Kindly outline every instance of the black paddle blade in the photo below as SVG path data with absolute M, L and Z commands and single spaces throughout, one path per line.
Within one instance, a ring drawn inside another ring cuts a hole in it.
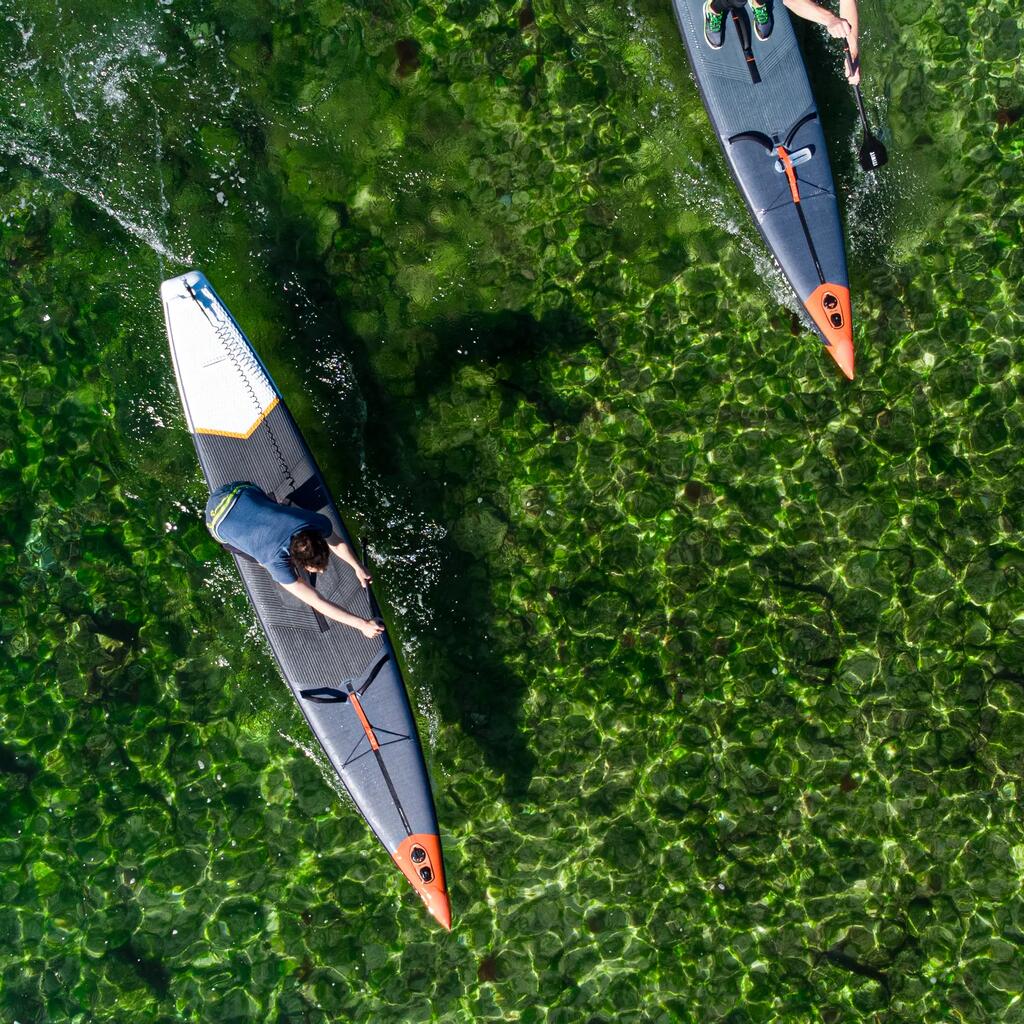
M 859 162 L 863 171 L 868 172 L 876 170 L 888 162 L 888 154 L 883 144 L 872 134 L 868 121 L 859 84 L 854 84 L 853 89 L 864 134 L 862 144 L 859 153 Z M 848 44 L 844 41 L 844 45 L 848 63 L 853 67 L 853 62 Z
M 859 152 L 859 162 L 862 169 L 866 172 L 870 172 L 876 170 L 888 162 L 887 150 L 880 140 L 869 134 L 864 139 Z

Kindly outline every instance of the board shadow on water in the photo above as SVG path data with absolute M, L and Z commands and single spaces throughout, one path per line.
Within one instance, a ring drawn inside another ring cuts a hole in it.
M 339 355 L 351 363 L 361 401 L 333 394 L 313 381 L 308 386 L 330 414 L 302 424 L 329 481 L 337 488 L 342 504 L 366 526 L 369 540 L 386 551 L 391 543 L 376 507 L 354 507 L 354 482 L 369 474 L 386 493 L 415 494 L 415 515 L 445 526 L 446 536 L 437 541 L 442 567 L 426 598 L 435 628 L 417 631 L 412 687 L 431 693 L 430 701 L 445 722 L 456 723 L 472 739 L 493 771 L 501 777 L 507 799 L 524 799 L 536 764 L 521 711 L 527 683 L 508 668 L 499 632 L 490 564 L 509 559 L 509 524 L 500 499 L 480 498 L 467 502 L 458 496 L 467 489 L 500 491 L 500 482 L 486 476 L 502 472 L 490 438 L 467 435 L 459 446 L 435 453 L 422 439 L 422 395 L 442 406 L 459 403 L 460 376 L 469 365 L 499 396 L 501 419 L 509 418 L 524 403 L 552 431 L 577 424 L 587 409 L 578 398 L 567 399 L 548 383 L 536 365 L 539 353 L 570 352 L 593 343 L 593 335 L 571 311 L 557 309 L 538 318 L 513 310 L 443 319 L 420 328 L 418 346 L 423 356 L 413 370 L 413 396 L 394 391 L 373 363 L 366 341 L 348 326 L 345 279 L 330 274 L 308 241 L 314 235 L 300 220 L 281 214 L 274 223 L 273 259 L 278 278 L 296 281 L 318 313 L 313 321 L 283 303 L 291 322 L 282 323 L 282 335 L 298 338 L 303 349 Z M 407 590 L 416 579 L 392 579 L 391 594 L 385 584 L 383 597 L 392 607 L 419 599 Z M 524 619 L 516 632 L 527 645 L 534 626 Z

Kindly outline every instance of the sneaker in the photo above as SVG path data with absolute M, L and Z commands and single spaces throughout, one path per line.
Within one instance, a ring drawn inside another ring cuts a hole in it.
M 768 39 L 774 27 L 774 20 L 772 10 L 772 0 L 766 0 L 761 4 L 756 4 L 751 0 L 750 5 L 753 15 L 755 34 L 759 40 L 764 41 Z
M 724 43 L 725 31 L 725 15 L 714 11 L 711 6 L 711 0 L 705 0 L 704 9 L 704 33 L 707 44 L 713 49 L 720 49 Z

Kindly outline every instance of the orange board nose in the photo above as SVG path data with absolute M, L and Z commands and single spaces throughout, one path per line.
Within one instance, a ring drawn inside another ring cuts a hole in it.
M 438 836 L 429 834 L 414 834 L 404 840 L 392 856 L 394 860 L 420 895 L 433 917 L 447 930 L 451 931 L 451 910 L 445 880 L 440 841 Z
M 843 286 L 826 282 L 818 286 L 805 302 L 807 310 L 827 341 L 827 349 L 847 378 L 854 379 L 854 352 L 852 326 L 852 311 L 849 289 Z

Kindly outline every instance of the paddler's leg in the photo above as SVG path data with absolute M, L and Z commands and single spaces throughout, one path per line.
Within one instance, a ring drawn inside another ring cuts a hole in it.
M 222 486 L 212 493 L 207 503 L 205 511 L 205 519 L 206 525 L 216 540 L 223 543 L 217 528 L 234 506 L 239 493 L 244 489 L 254 487 L 251 483 L 244 481 L 237 481 Z
M 774 27 L 774 20 L 772 6 L 774 0 L 766 0 L 762 3 L 758 3 L 754 0 L 750 0 L 750 5 L 753 15 L 755 34 L 759 40 L 764 41 L 768 39 Z
M 725 31 L 725 18 L 724 9 L 719 8 L 719 0 L 705 0 L 704 9 L 704 33 L 707 44 L 713 49 L 720 49 L 724 43 Z

